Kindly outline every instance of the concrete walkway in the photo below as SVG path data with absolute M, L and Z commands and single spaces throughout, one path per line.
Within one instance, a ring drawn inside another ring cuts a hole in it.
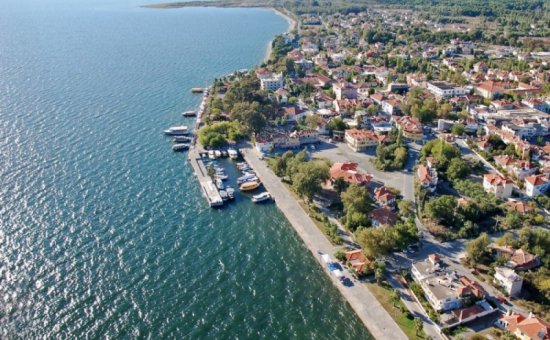
M 384 339 L 391 338 L 392 340 L 407 339 L 404 333 L 371 293 L 366 286 L 356 281 L 348 273 L 344 274 L 354 285 L 345 287 L 329 272 L 321 258 L 321 254 L 328 254 L 332 257 L 337 248 L 331 244 L 285 187 L 279 179 L 258 156 L 257 151 L 248 147 L 240 150 L 245 159 L 253 168 L 265 187 L 273 197 L 278 207 L 285 215 L 295 230 L 338 289 L 351 306 L 373 336 L 377 339 Z

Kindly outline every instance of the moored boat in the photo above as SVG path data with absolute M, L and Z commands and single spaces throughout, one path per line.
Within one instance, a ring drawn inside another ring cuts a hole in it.
M 227 185 L 226 190 L 227 194 L 229 199 L 233 199 L 235 198 L 234 193 L 235 195 L 235 191 L 232 187 L 228 186 Z
M 180 143 L 172 145 L 172 150 L 175 151 L 184 151 L 189 149 L 189 144 Z
M 182 116 L 187 117 L 193 117 L 197 115 L 196 111 L 190 110 L 188 111 L 186 111 L 182 113 Z
M 252 202 L 257 203 L 265 201 L 271 199 L 271 195 L 267 192 L 262 192 L 262 193 L 255 195 L 253 195 L 252 200 Z
M 237 178 L 237 183 L 240 184 L 244 183 L 248 181 L 253 181 L 251 180 L 257 179 L 256 175 L 252 174 L 248 174 Z
M 194 93 L 202 93 L 204 92 L 204 88 L 196 87 L 195 87 L 191 89 L 191 92 Z
M 214 151 L 216 158 L 218 158 L 222 156 L 221 151 L 217 150 L 214 150 Z
M 250 182 L 246 182 L 240 185 L 239 188 L 240 190 L 245 191 L 250 191 L 258 188 L 260 185 L 261 184 L 259 180 L 255 180 L 257 181 Z
M 173 126 L 164 131 L 165 134 L 168 135 L 174 135 L 172 136 L 179 135 L 185 135 L 189 133 L 188 127 L 183 125 L 181 126 Z
M 225 187 L 222 180 L 218 178 L 217 178 L 215 183 L 217 188 L 220 190 L 226 189 L 225 188 Z
M 228 193 L 224 190 L 220 190 L 219 193 L 223 201 L 227 201 L 229 198 L 229 197 Z
M 231 159 L 237 159 L 238 157 L 238 151 L 234 149 L 228 149 L 228 154 Z
M 175 136 L 172 138 L 173 142 L 178 143 L 189 143 L 193 140 L 189 137 L 183 136 Z

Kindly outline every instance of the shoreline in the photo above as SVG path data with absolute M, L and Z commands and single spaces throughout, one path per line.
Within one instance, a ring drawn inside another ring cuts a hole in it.
M 353 280 L 354 286 L 346 287 L 333 275 L 329 271 L 321 258 L 320 254 L 327 254 L 332 257 L 337 248 L 333 246 L 295 199 L 290 194 L 287 189 L 267 166 L 264 161 L 260 160 L 253 147 L 240 148 L 242 156 L 253 168 L 264 186 L 274 199 L 275 203 L 297 234 L 334 285 L 370 333 L 374 339 L 385 339 L 389 333 L 394 340 L 407 339 L 405 334 L 367 287 L 358 281 Z M 349 278 L 346 272 L 345 276 Z
M 296 20 L 289 15 L 285 13 L 281 10 L 274 7 L 270 7 L 271 10 L 277 15 L 281 17 L 287 21 L 288 25 L 289 25 L 287 29 L 283 34 L 289 33 L 297 27 L 297 20 Z M 268 42 L 267 46 L 266 53 L 263 60 L 264 63 L 267 62 L 271 59 L 272 53 L 272 44 L 274 39 L 272 39 Z M 262 7 L 257 7 L 260 8 L 264 8 Z

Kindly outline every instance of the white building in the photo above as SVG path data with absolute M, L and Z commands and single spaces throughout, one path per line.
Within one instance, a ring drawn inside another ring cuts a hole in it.
M 503 288 L 509 296 L 518 296 L 521 291 L 522 287 L 523 279 L 517 274 L 512 269 L 503 267 L 496 267 L 494 276 L 495 280 L 495 283 Z
M 427 89 L 435 96 L 439 98 L 449 98 L 459 96 L 463 96 L 467 94 L 468 90 L 463 87 L 450 83 L 442 81 L 431 81 L 427 83 Z
M 280 88 L 284 87 L 284 81 L 282 73 L 274 73 L 267 77 L 262 77 L 260 78 L 261 88 L 263 90 L 271 91 L 275 91 Z
M 502 199 L 511 197 L 512 192 L 513 188 L 513 182 L 509 179 L 498 174 L 492 173 L 484 175 L 483 186 L 485 191 L 493 193 L 496 197 Z
M 528 196 L 532 197 L 540 195 L 546 192 L 550 187 L 550 181 L 546 175 L 536 175 L 530 176 L 525 178 L 525 191 Z

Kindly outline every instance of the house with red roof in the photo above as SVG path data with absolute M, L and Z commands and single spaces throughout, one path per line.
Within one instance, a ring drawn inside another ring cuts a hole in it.
M 368 215 L 371 219 L 372 223 L 374 227 L 386 226 L 391 227 L 396 224 L 399 219 L 397 215 L 387 207 L 381 207 L 383 208 L 378 208 L 371 211 Z
M 361 249 L 354 250 L 345 252 L 345 256 L 346 262 L 350 264 L 357 274 L 358 275 L 365 274 L 369 272 L 371 268 L 372 262 L 366 257 Z
M 501 199 L 508 198 L 511 196 L 513 188 L 513 181 L 499 174 L 493 173 L 489 173 L 484 175 L 483 186 L 486 192 L 493 193 L 496 197 Z
M 417 175 L 419 179 L 421 186 L 427 189 L 431 192 L 435 191 L 437 184 L 438 180 L 437 173 L 435 170 L 430 167 L 423 164 L 419 164 L 417 171 Z
M 336 179 L 341 178 L 347 183 L 352 184 L 367 185 L 372 179 L 372 177 L 357 170 L 358 165 L 357 163 L 347 162 L 343 163 L 337 162 L 332 165 L 330 169 L 330 180 L 333 184 Z
M 526 317 L 518 313 L 508 314 L 499 319 L 495 324 L 499 328 L 507 330 L 521 340 L 550 340 L 550 323 L 536 316 L 531 313 Z
M 396 200 L 396 196 L 390 189 L 385 186 L 377 187 L 374 191 L 374 197 L 377 203 L 382 206 L 392 206 L 395 204 Z
M 374 147 L 378 145 L 383 139 L 373 131 L 367 130 L 349 129 L 345 131 L 345 140 L 347 144 L 350 148 L 356 152 L 362 151 L 370 147 Z
M 524 182 L 525 184 L 525 191 L 528 196 L 532 197 L 543 194 L 550 188 L 550 181 L 547 175 L 542 174 L 538 175 L 534 175 L 526 177 Z

